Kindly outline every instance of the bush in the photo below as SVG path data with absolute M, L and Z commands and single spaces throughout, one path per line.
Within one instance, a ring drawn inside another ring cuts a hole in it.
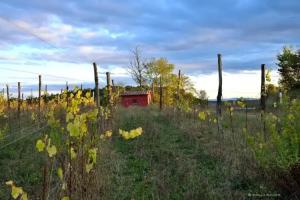
M 278 115 L 272 114 L 266 114 L 265 118 L 266 126 L 265 134 L 259 134 L 255 136 L 250 134 L 247 135 L 248 143 L 255 157 L 259 164 L 267 173 L 271 173 L 269 175 L 276 185 L 285 192 L 299 196 L 300 194 L 300 189 L 299 185 L 300 181 L 300 176 L 297 176 L 300 172 L 300 99 L 291 100 L 285 99 L 281 107 Z

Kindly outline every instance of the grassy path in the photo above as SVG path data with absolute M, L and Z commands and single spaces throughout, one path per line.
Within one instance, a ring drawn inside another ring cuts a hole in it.
M 222 162 L 205 153 L 202 146 L 186 134 L 174 126 L 166 117 L 161 115 L 157 112 L 146 109 L 147 110 L 132 110 L 120 113 L 120 127 L 127 130 L 141 126 L 144 130 L 143 136 L 131 141 L 125 141 L 117 139 L 113 143 L 113 148 L 118 158 L 111 166 L 115 166 L 112 170 L 111 194 L 110 198 L 117 199 L 214 199 L 225 199 L 232 198 L 232 193 L 226 190 L 226 185 L 225 176 Z

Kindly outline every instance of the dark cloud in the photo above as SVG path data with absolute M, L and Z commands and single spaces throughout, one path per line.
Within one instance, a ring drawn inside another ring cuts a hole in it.
M 20 0 L 7 0 L 0 3 L 1 16 L 14 23 L 27 22 L 26 28 L 58 47 L 59 51 L 52 46 L 41 41 L 10 23 L 0 20 L 0 25 L 4 27 L 0 29 L 0 44 L 5 44 L 7 49 L 21 45 L 29 45 L 42 51 L 31 53 L 25 51 L 22 58 L 31 61 L 42 59 L 56 61 L 71 60 L 79 63 L 83 62 L 98 61 L 104 65 L 110 65 L 127 66 L 129 55 L 129 50 L 138 45 L 142 47 L 146 57 L 165 57 L 188 73 L 208 73 L 215 70 L 217 53 L 222 53 L 224 57 L 224 69 L 231 71 L 259 69 L 261 62 L 275 67 L 276 55 L 284 45 L 300 45 L 300 21 L 300 0 L 268 0 L 264 1 L 256 0 L 211 0 L 207 1 L 191 0 L 187 1 L 157 0 L 148 1 L 144 0 L 137 1 L 129 0 L 90 0 L 86 1 L 56 0 L 47 1 L 33 0 L 26 1 Z M 56 27 L 55 23 L 61 24 L 66 27 Z M 55 54 L 48 51 L 52 49 Z

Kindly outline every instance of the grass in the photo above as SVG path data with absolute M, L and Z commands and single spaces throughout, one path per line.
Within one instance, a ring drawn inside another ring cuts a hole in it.
M 127 130 L 142 126 L 144 131 L 142 136 L 129 142 L 121 140 L 115 136 L 111 145 L 114 153 L 117 157 L 116 161 L 111 160 L 111 164 L 119 167 L 112 167 L 110 174 L 113 180 L 110 185 L 111 195 L 107 199 L 244 199 L 250 191 L 261 190 L 265 188 L 262 184 L 258 182 L 256 175 L 251 177 L 242 176 L 237 169 L 233 167 L 232 163 L 228 163 L 228 159 L 223 159 L 216 153 L 216 149 L 213 149 L 218 142 L 213 135 L 214 130 L 207 131 L 203 126 L 202 129 L 194 130 L 191 125 L 186 123 L 194 123 L 193 120 L 185 120 L 177 123 L 167 115 L 159 112 L 154 108 L 131 108 L 126 110 L 122 109 L 118 112 L 117 124 L 121 128 Z
M 244 113 L 235 113 L 232 125 L 224 112 L 224 131 L 223 135 L 218 134 L 216 127 L 212 127 L 208 122 L 201 122 L 192 115 L 181 113 L 175 113 L 167 109 L 162 113 L 155 107 L 140 108 L 134 107 L 128 109 L 118 108 L 114 122 L 115 128 L 113 137 L 108 141 L 101 141 L 99 145 L 100 153 L 94 179 L 88 187 L 93 187 L 99 198 L 104 199 L 183 199 L 247 199 L 247 193 L 272 193 L 270 185 L 264 181 L 254 160 L 245 145 L 245 139 L 241 133 L 245 123 Z M 41 161 L 35 149 L 35 138 L 31 137 L 13 145 L 0 152 L 0 178 L 1 182 L 0 199 L 8 199 L 9 191 L 4 185 L 5 180 L 17 180 L 17 184 L 21 186 L 28 192 L 31 199 L 39 195 L 41 182 Z M 143 134 L 139 137 L 129 141 L 124 141 L 118 134 L 118 129 L 130 130 L 139 127 L 143 127 Z M 249 132 L 258 132 L 261 128 L 258 122 L 260 116 L 256 113 L 249 113 Z M 55 199 L 54 195 L 49 199 Z M 233 132 L 231 126 L 234 126 Z

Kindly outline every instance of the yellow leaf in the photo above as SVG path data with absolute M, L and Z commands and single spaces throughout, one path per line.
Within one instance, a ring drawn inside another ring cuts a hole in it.
M 21 195 L 21 200 L 28 200 L 28 196 L 26 192 L 23 192 L 22 197 Z
M 111 137 L 112 136 L 112 132 L 113 131 L 109 130 L 105 132 L 105 136 L 107 137 Z
M 13 185 L 13 181 L 11 180 L 9 181 L 8 182 L 7 180 L 6 185 L 11 186 Z
M 62 168 L 59 167 L 57 170 L 57 174 L 60 179 L 63 180 L 63 172 Z
M 91 164 L 86 164 L 86 172 L 89 173 L 93 168 L 93 163 L 89 163 Z
M 68 196 L 64 196 L 61 200 L 70 200 Z
M 206 119 L 206 115 L 205 112 L 199 112 L 199 119 L 203 121 Z
M 77 156 L 76 152 L 75 152 L 73 147 L 71 147 L 70 150 L 70 155 L 72 160 L 76 158 Z
M 36 147 L 39 152 L 42 152 L 43 151 L 45 147 L 45 143 L 41 140 L 39 139 L 36 143 Z
M 57 151 L 56 147 L 53 145 L 49 147 L 47 147 L 47 150 L 49 157 L 54 157 L 52 156 L 56 155 Z
M 13 185 L 12 187 L 11 196 L 15 199 L 17 199 L 23 192 L 22 187 L 17 187 Z

